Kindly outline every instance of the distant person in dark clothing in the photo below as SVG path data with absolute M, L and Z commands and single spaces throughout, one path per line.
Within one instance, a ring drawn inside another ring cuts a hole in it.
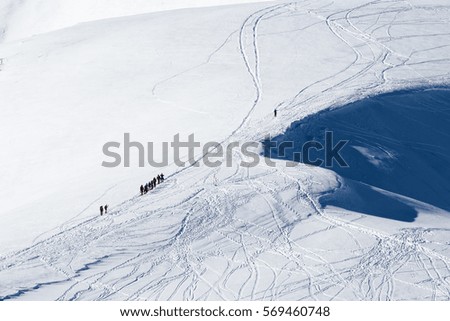
M 161 181 L 160 175 L 157 175 L 157 181 L 159 185 Z
M 102 207 L 104 206 L 100 206 L 100 211 L 101 217 L 103 214 L 104 208 Z
M 160 175 L 161 181 L 162 183 L 164 180 L 164 174 L 161 173 Z
M 144 188 L 144 193 L 147 194 L 148 192 L 148 188 L 147 184 Z
M 106 213 L 107 215 L 108 207 L 107 203 L 104 207 L 105 215 Z
M 274 112 L 274 117 L 277 117 L 277 110 L 275 107 Z
M 155 188 L 157 183 L 157 182 L 156 178 L 153 178 L 153 184 Z
M 142 185 L 141 184 L 140 189 L 141 195 L 143 195 L 144 191 L 144 186 Z

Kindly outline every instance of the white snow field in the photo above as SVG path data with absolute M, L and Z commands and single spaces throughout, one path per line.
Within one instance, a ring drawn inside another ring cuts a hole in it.
M 445 0 L 377 1 L 278 1 L 240 4 L 253 1 L 207 1 L 194 1 L 102 1 L 0 1 L 0 106 L 0 300 L 450 300 L 450 291 L 450 89 L 450 5 Z M 130 133 L 132 141 L 155 142 L 155 155 L 161 159 L 161 142 L 170 142 L 177 132 L 184 141 L 191 132 L 199 142 L 262 142 L 270 135 L 278 142 L 293 140 L 297 145 L 309 140 L 322 141 L 326 129 L 348 142 L 342 152 L 350 167 L 319 167 L 298 163 L 293 153 L 270 155 L 275 167 L 262 162 L 252 169 L 239 165 L 247 157 L 235 149 L 232 166 L 208 167 L 201 161 L 193 167 L 138 168 L 136 152 L 131 167 L 104 168 L 102 146 L 109 141 L 123 142 L 125 133 Z M 147 195 L 139 196 L 139 186 L 164 171 L 167 180 Z M 110 204 L 108 215 L 99 216 L 99 205 Z M 272 117 L 277 106 L 278 117 Z

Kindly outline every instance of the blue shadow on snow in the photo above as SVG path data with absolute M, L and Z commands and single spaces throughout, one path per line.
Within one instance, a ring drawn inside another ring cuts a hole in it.
M 282 155 L 274 149 L 265 148 L 264 157 L 297 162 L 306 162 L 303 158 L 302 147 L 305 142 L 316 141 L 325 146 L 325 132 L 332 131 L 334 145 L 341 140 L 348 141 L 340 153 L 349 166 L 344 168 L 335 161 L 328 168 L 341 176 L 345 187 L 332 194 L 324 195 L 320 200 L 323 206 L 332 205 L 358 212 L 411 223 L 417 216 L 417 212 L 405 197 L 412 198 L 450 212 L 450 90 L 446 88 L 434 88 L 399 91 L 367 98 L 335 109 L 323 111 L 295 122 L 281 135 L 274 137 L 271 141 L 277 144 L 291 140 L 295 146 L 291 149 L 286 149 Z M 312 149 L 309 156 L 310 160 L 325 159 L 325 152 Z

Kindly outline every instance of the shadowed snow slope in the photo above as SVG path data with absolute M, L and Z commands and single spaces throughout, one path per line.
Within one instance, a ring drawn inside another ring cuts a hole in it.
M 448 129 L 450 122 L 450 91 L 446 89 L 400 91 L 368 98 L 331 111 L 324 111 L 293 123 L 283 135 L 275 137 L 276 141 L 295 141 L 295 148 L 286 151 L 284 157 L 273 153 L 272 157 L 296 161 L 295 153 L 299 153 L 306 141 L 316 141 L 325 146 L 325 131 L 333 132 L 334 146 L 340 141 L 349 141 L 339 152 L 349 167 L 341 165 L 335 161 L 329 168 L 342 176 L 355 182 L 349 182 L 353 199 L 340 194 L 330 198 L 325 196 L 322 200 L 324 205 L 335 205 L 369 214 L 409 221 L 413 220 L 416 214 L 414 210 L 395 197 L 383 194 L 378 190 L 372 189 L 371 186 L 418 200 L 448 211 L 450 210 L 450 187 L 448 183 L 450 179 L 450 133 Z M 325 150 L 311 149 L 309 160 L 313 162 L 318 159 L 325 160 Z M 327 167 L 324 161 L 321 166 Z M 303 162 L 308 162 L 304 156 Z

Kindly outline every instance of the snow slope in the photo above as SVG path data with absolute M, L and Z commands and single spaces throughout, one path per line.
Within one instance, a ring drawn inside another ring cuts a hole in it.
M 449 213 L 442 194 L 435 200 L 334 170 L 298 164 L 291 168 L 280 158 L 273 168 L 262 163 L 251 170 L 238 165 L 245 155 L 233 153 L 234 166 L 177 168 L 173 165 L 163 169 L 169 179 L 148 196 L 138 197 L 136 188 L 162 170 L 150 168 L 102 168 L 102 145 L 109 140 L 122 141 L 124 131 L 138 141 L 168 141 L 178 132 L 184 137 L 193 132 L 200 141 L 263 141 L 267 135 L 297 138 L 296 125 L 305 123 L 317 138 L 324 126 L 330 126 L 349 139 L 358 139 L 358 124 L 367 132 L 367 141 L 385 147 L 379 134 L 390 117 L 390 95 L 372 99 L 388 102 L 367 110 L 364 98 L 416 87 L 436 88 L 449 85 L 450 61 L 448 54 L 449 8 L 444 1 L 393 1 L 276 2 L 160 12 L 94 21 L 28 38 L 0 43 L 0 68 L 1 170 L 0 299 L 47 300 L 364 300 L 449 300 Z M 446 136 L 448 106 L 428 102 L 429 118 L 420 112 L 408 114 L 412 124 L 401 126 L 408 135 L 418 120 L 423 120 L 421 130 L 434 126 L 427 137 Z M 438 159 L 429 155 L 421 169 L 436 164 L 443 167 L 443 178 L 423 183 L 445 190 L 448 161 L 445 139 L 429 147 L 434 152 L 444 148 Z M 405 207 L 396 207 L 382 198 L 406 204 L 414 213 L 410 220 L 397 219 Z M 356 152 L 373 161 L 373 149 L 354 143 Z M 100 218 L 98 205 L 110 203 L 111 213 Z M 398 160 L 415 154 L 406 146 L 400 146 Z M 360 100 L 364 112 L 354 114 L 348 104 Z M 340 115 L 317 112 L 340 107 Z M 398 136 L 392 121 L 387 138 Z M 379 167 L 390 165 L 389 160 L 377 157 Z M 380 121 L 366 121 L 380 110 Z M 272 111 L 277 105 L 280 116 L 273 118 Z M 393 95 L 408 108 L 400 93 Z M 417 140 L 415 134 L 401 140 Z
M 310 116 L 292 124 L 286 132 L 274 139 L 279 142 L 286 141 L 296 141 L 296 147 L 286 151 L 283 157 L 273 153 L 272 157 L 293 161 L 295 152 L 301 152 L 302 145 L 312 138 L 326 146 L 324 130 L 332 131 L 334 142 L 349 140 L 341 154 L 349 166 L 345 167 L 339 165 L 336 161 L 328 167 L 340 175 L 361 185 L 372 186 L 417 200 L 436 207 L 435 211 L 441 210 L 450 211 L 450 202 L 447 196 L 450 192 L 446 183 L 450 180 L 449 156 L 446 151 L 450 150 L 450 139 L 447 127 L 450 122 L 450 91 L 444 88 L 430 90 L 408 90 L 380 95 L 364 99 L 332 111 L 327 110 Z M 375 195 L 363 197 L 363 204 L 360 203 L 358 212 L 378 214 L 384 217 L 409 221 L 414 220 L 417 214 L 413 208 L 400 210 L 394 201 L 389 204 L 382 201 Z M 352 190 L 350 199 L 340 195 L 333 200 L 345 208 L 357 199 L 358 192 Z M 310 160 L 325 159 L 324 151 L 312 151 Z M 380 206 L 379 211 L 372 211 L 376 206 Z M 324 161 L 321 167 L 327 167 Z
M 152 12 L 172 10 L 176 9 L 223 5 L 236 3 L 261 2 L 260 0 L 81 0 L 77 1 L 67 0 L 24 0 L 20 1 L 10 0 L 0 0 L 0 40 L 9 41 L 21 39 L 71 26 L 80 23 L 102 19 L 140 14 Z

